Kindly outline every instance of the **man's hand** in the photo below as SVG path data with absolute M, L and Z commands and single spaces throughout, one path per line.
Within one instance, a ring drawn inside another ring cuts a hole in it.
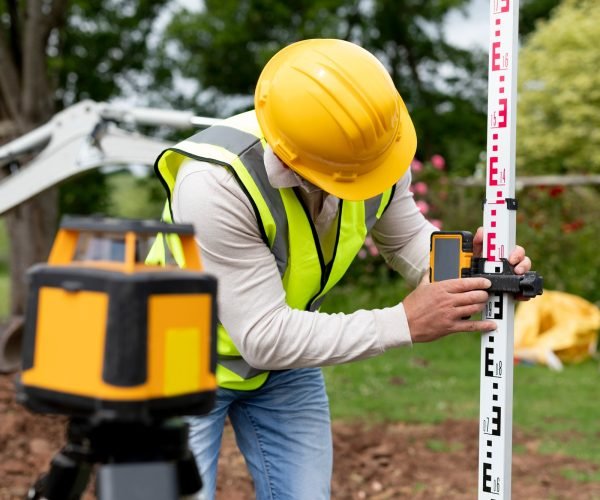
M 530 271 L 532 264 L 530 258 L 526 256 L 524 248 L 517 245 L 512 251 L 508 257 L 508 261 L 514 268 L 515 273 L 519 275 L 525 274 L 526 272 Z M 473 239 L 473 257 L 481 257 L 483 249 L 483 227 L 479 227 Z
M 524 248 L 517 245 L 512 251 L 508 258 L 508 262 L 514 267 L 514 271 L 518 276 L 530 271 L 532 264 L 530 258 L 526 256 Z M 473 257 L 481 257 L 483 249 L 483 227 L 479 227 L 473 239 Z M 517 295 L 516 300 L 521 301 L 527 301 L 531 299 L 525 298 Z
M 484 278 L 461 278 L 432 283 L 423 282 L 404 299 L 403 303 L 413 343 L 432 341 L 452 333 L 466 331 L 491 331 L 496 329 L 495 322 L 488 320 L 467 320 L 463 319 L 484 310 L 489 295 L 484 289 L 491 287 L 491 282 Z

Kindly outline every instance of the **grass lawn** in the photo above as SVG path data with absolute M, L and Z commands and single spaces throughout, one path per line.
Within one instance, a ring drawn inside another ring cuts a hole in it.
M 434 423 L 447 419 L 478 419 L 479 412 L 480 337 L 476 334 L 458 334 L 427 344 L 418 344 L 411 348 L 395 350 L 373 359 L 326 368 L 325 372 L 331 404 L 333 418 L 370 420 L 374 422 L 400 420 L 408 422 Z M 514 375 L 514 426 L 539 437 L 541 452 L 560 452 L 600 463 L 600 406 L 597 401 L 599 368 L 599 361 L 588 361 L 582 364 L 567 366 L 563 372 L 554 372 L 543 366 L 516 365 Z M 376 297 L 385 293 L 378 288 L 377 294 L 344 288 L 334 291 L 323 306 L 328 311 L 351 311 L 359 307 L 370 308 L 378 299 L 380 307 L 390 305 L 399 300 L 405 293 L 399 279 L 388 286 L 384 297 Z

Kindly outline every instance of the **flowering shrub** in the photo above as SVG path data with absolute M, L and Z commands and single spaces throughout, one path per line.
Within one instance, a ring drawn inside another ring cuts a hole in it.
M 435 169 L 440 170 L 444 170 L 445 166 L 445 159 L 440 155 L 436 154 L 432 156 L 430 160 L 431 164 Z
M 449 185 L 446 170 L 446 163 L 444 157 L 438 154 L 434 154 L 429 160 L 424 163 L 415 158 L 411 164 L 412 181 L 411 190 L 415 199 L 417 206 L 423 215 L 435 226 L 440 230 L 443 226 L 442 219 L 444 202 L 448 196 L 447 190 Z
M 446 163 L 443 156 L 435 154 L 428 161 L 422 162 L 416 158 L 412 161 L 410 166 L 412 177 L 412 183 L 410 189 L 413 194 L 417 206 L 421 212 L 432 224 L 441 229 L 443 225 L 442 221 L 443 205 L 448 196 L 448 188 L 449 184 L 446 171 Z M 368 236 L 363 247 L 358 254 L 358 258 L 349 272 L 356 278 L 370 274 L 376 273 L 379 279 L 391 278 L 396 273 L 388 269 L 380 255 L 378 250 L 370 236 Z
M 551 290 L 561 290 L 578 295 L 600 305 L 600 254 L 598 250 L 600 229 L 600 188 L 596 186 L 568 186 L 557 185 L 527 187 L 516 192 L 519 203 L 517 214 L 517 243 L 525 248 L 533 263 L 533 268 L 544 277 L 544 288 Z M 485 194 L 485 186 L 458 186 L 448 174 L 445 162 L 432 158 L 424 163 L 416 159 L 411 164 L 413 180 L 411 189 L 417 205 L 424 215 L 435 225 L 446 230 L 462 230 L 475 231 L 483 222 L 482 204 Z M 371 290 L 387 281 L 398 279 L 397 274 L 386 266 L 373 243 L 369 237 L 353 265 L 346 280 Z M 481 173 L 485 176 L 485 163 Z

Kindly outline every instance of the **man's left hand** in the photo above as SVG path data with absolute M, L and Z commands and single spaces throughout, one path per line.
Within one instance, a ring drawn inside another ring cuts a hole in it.
M 532 264 L 530 258 L 526 255 L 523 247 L 516 245 L 508 257 L 508 262 L 514 267 L 514 271 L 518 276 L 530 271 Z M 479 227 L 477 230 L 473 240 L 473 257 L 481 257 L 483 248 L 483 227 Z M 517 297 L 518 300 L 529 300 L 518 297 Z

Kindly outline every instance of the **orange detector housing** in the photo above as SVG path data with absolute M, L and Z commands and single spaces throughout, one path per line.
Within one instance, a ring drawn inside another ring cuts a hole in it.
M 454 279 L 468 277 L 471 275 L 471 267 L 473 255 L 473 234 L 467 231 L 436 231 L 431 234 L 430 243 L 430 260 L 429 277 L 431 283 L 437 282 L 449 279 Z
M 202 272 L 192 226 L 137 220 L 65 217 L 62 221 L 47 264 L 36 265 L 28 271 L 29 290 L 22 356 L 23 370 L 18 383 L 18 399 L 32 411 L 97 418 L 104 420 L 139 421 L 181 415 L 203 415 L 212 409 L 216 388 L 216 279 Z M 176 238 L 185 260 L 184 268 L 180 268 L 170 258 L 158 265 L 145 262 L 149 249 L 158 234 L 165 243 L 165 256 L 170 254 L 168 242 Z

